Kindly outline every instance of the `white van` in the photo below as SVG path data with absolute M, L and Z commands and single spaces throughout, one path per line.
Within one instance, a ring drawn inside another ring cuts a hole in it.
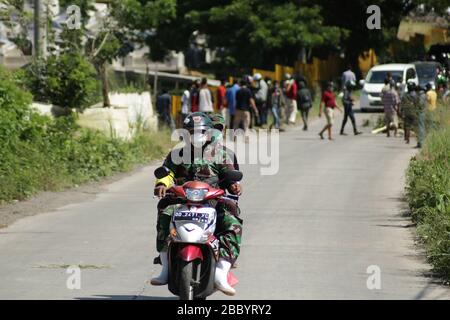
M 384 80 L 389 72 L 398 85 L 401 89 L 402 93 L 404 93 L 406 89 L 406 82 L 411 79 L 417 84 L 419 84 L 417 73 L 414 64 L 384 64 L 372 67 L 365 79 L 360 81 L 362 88 L 360 96 L 360 105 L 361 111 L 378 110 L 382 110 L 383 106 L 381 100 L 381 92 L 384 85 Z

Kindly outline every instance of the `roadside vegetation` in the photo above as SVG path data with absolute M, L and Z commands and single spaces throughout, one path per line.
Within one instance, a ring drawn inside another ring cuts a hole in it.
M 428 126 L 429 131 L 422 150 L 418 155 L 411 160 L 407 173 L 406 194 L 413 220 L 417 223 L 417 230 L 425 246 L 428 260 L 432 265 L 436 274 L 450 280 L 450 111 L 448 106 L 441 105 L 438 109 L 428 115 Z
M 80 128 L 76 123 L 77 114 L 72 112 L 65 116 L 54 118 L 41 115 L 30 108 L 33 97 L 17 74 L 12 74 L 0 69 L 0 204 L 14 200 L 20 200 L 28 197 L 40 191 L 51 190 L 59 190 L 85 182 L 99 179 L 113 174 L 131 169 L 135 166 L 163 156 L 171 145 L 170 136 L 167 132 L 147 132 L 141 129 L 132 140 L 126 141 L 116 138 L 110 138 L 99 132 L 84 128 Z

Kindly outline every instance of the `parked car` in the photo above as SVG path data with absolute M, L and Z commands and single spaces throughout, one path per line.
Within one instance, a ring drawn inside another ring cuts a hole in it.
M 406 90 L 406 82 L 411 79 L 418 85 L 419 81 L 414 64 L 384 64 L 372 67 L 368 73 L 365 79 L 360 81 L 362 88 L 360 96 L 360 105 L 361 111 L 370 111 L 383 110 L 383 107 L 381 99 L 381 92 L 387 75 L 389 72 L 403 94 Z
M 442 67 L 442 66 L 439 62 L 433 61 L 418 61 L 420 62 L 415 62 L 413 63 L 415 66 L 419 81 L 419 85 L 424 88 L 426 84 L 431 83 L 432 83 L 433 87 L 435 87 L 438 67 Z

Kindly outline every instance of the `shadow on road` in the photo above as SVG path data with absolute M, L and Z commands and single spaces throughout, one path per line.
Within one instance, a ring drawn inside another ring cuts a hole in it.
M 125 295 L 93 295 L 95 296 L 87 297 L 78 297 L 74 299 L 76 300 L 179 300 L 178 297 L 169 297 L 147 296 Z

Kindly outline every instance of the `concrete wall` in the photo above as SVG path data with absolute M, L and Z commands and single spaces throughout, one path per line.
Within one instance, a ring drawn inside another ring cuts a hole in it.
M 151 97 L 149 92 L 145 92 L 141 94 L 135 93 L 128 94 L 114 93 L 110 94 L 111 108 L 89 108 L 79 115 L 78 123 L 82 126 L 100 130 L 106 134 L 126 139 L 132 137 L 138 127 L 146 129 L 157 130 L 157 118 L 152 106 Z
M 149 92 L 145 92 L 141 94 L 137 93 L 126 93 L 128 94 L 114 93 L 110 93 L 111 108 L 102 108 L 99 104 L 86 109 L 84 112 L 79 114 L 78 124 L 83 127 L 99 130 L 110 136 L 119 137 L 125 139 L 131 138 L 139 127 L 152 130 L 157 130 L 157 118 L 152 106 L 151 97 Z M 53 110 L 59 107 L 46 104 L 38 103 L 33 103 L 32 107 L 39 111 L 41 114 L 51 115 Z

